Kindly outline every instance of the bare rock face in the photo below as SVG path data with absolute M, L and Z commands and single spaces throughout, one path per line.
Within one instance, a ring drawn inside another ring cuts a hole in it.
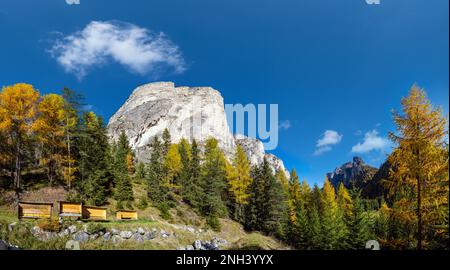
M 116 142 L 123 129 L 129 140 L 130 145 L 136 153 L 137 159 L 146 162 L 150 156 L 150 143 L 155 136 L 162 136 L 163 131 L 167 128 L 171 134 L 173 143 L 177 143 L 183 138 L 190 140 L 195 139 L 200 145 L 210 137 L 217 138 L 220 147 L 228 158 L 232 158 L 237 142 L 243 146 L 252 164 L 260 164 L 265 156 L 274 169 L 284 169 L 283 162 L 274 156 L 265 153 L 262 142 L 256 139 L 238 135 L 234 137 L 229 130 L 222 96 L 218 91 L 210 87 L 175 87 L 174 82 L 154 82 L 136 88 L 127 100 L 115 114 L 109 119 L 108 132 L 111 140 Z
M 263 161 L 265 154 L 264 147 L 262 142 L 255 138 L 250 138 L 240 134 L 236 134 L 238 135 L 235 135 L 235 139 L 236 143 L 240 144 L 246 153 L 248 157 L 251 164 L 259 164 Z
M 147 160 L 149 156 L 149 145 L 153 137 L 162 135 L 163 131 L 167 128 L 171 134 L 173 143 L 177 143 L 183 138 L 190 140 L 195 139 L 200 144 L 210 137 L 215 137 L 224 151 L 234 149 L 234 139 L 229 130 L 224 109 L 223 99 L 219 92 L 209 87 L 177 87 L 171 82 L 156 82 L 137 87 L 125 103 L 111 118 L 108 125 L 108 131 L 112 140 L 117 140 L 122 129 L 124 130 L 130 142 L 131 147 L 135 150 L 139 160 Z
M 275 172 L 279 170 L 280 170 L 284 171 L 287 177 L 290 177 L 290 173 L 285 168 L 283 161 L 274 155 L 266 152 L 265 157 L 270 165 L 271 165 L 274 171 Z

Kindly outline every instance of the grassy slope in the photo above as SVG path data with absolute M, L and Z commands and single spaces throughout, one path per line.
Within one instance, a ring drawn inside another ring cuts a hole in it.
M 110 221 L 100 223 L 108 229 L 113 228 L 121 230 L 134 230 L 140 227 L 150 230 L 152 229 L 163 230 L 177 237 L 172 236 L 165 238 L 158 237 L 152 240 L 141 243 L 137 243 L 133 241 L 126 241 L 114 245 L 110 242 L 106 243 L 100 239 L 80 245 L 84 249 L 176 249 L 177 247 L 189 245 L 198 239 L 207 241 L 215 237 L 225 239 L 230 243 L 227 248 L 234 249 L 287 249 L 288 247 L 284 245 L 276 239 L 262 235 L 256 232 L 250 233 L 244 231 L 241 224 L 228 219 L 220 219 L 222 228 L 220 232 L 215 232 L 206 228 L 205 220 L 194 212 L 189 206 L 183 203 L 179 203 L 176 208 L 171 209 L 171 220 L 165 220 L 161 218 L 157 209 L 153 207 L 148 207 L 142 210 L 138 210 L 139 216 L 139 220 L 135 221 L 117 221 L 113 220 L 116 201 L 110 200 L 108 204 L 108 216 Z M 18 231 L 8 232 L 6 225 L 17 221 L 16 211 L 11 203 L 5 203 L 12 194 L 2 193 L 4 205 L 0 205 L 0 237 L 24 248 L 39 249 L 59 249 L 64 248 L 64 244 L 67 239 L 61 239 L 44 243 L 36 240 L 28 233 L 26 229 L 36 225 L 36 221 L 30 221 L 22 222 L 24 229 L 19 229 Z M 59 188 L 50 188 L 46 187 L 31 191 L 24 195 L 24 200 L 33 201 L 54 201 L 64 199 L 65 193 L 63 189 Z M 139 204 L 139 199 L 146 193 L 144 185 L 134 184 L 135 205 Z M 193 228 L 197 231 L 192 233 L 186 229 L 186 226 Z M 84 224 L 76 224 L 81 227 Z M 203 231 L 199 233 L 199 228 Z

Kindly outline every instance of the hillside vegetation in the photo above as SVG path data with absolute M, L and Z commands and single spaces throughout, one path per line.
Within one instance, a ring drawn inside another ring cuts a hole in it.
M 166 220 L 160 217 L 160 211 L 152 206 L 138 211 L 139 220 L 119 221 L 114 219 L 116 201 L 112 199 L 108 203 L 108 222 L 96 222 L 86 221 L 80 222 L 64 220 L 61 226 L 58 230 L 59 234 L 55 233 L 44 239 L 32 233 L 34 228 L 39 227 L 48 230 L 48 224 L 44 222 L 29 220 L 18 221 L 16 208 L 13 203 L 7 204 L 4 200 L 0 208 L 0 239 L 20 248 L 25 249 L 65 249 L 67 241 L 74 237 L 61 233 L 70 226 L 76 226 L 79 231 L 90 230 L 107 232 L 113 230 L 134 232 L 140 229 L 154 232 L 152 239 L 143 241 L 123 240 L 119 242 L 107 241 L 101 236 L 94 240 L 81 241 L 80 249 L 177 249 L 193 246 L 195 241 L 207 242 L 213 239 L 226 240 L 225 244 L 221 245 L 220 249 L 290 249 L 280 241 L 256 232 L 246 232 L 240 224 L 229 219 L 219 219 L 222 230 L 218 232 L 208 229 L 203 218 L 194 212 L 191 207 L 183 203 L 170 210 L 170 220 Z M 53 201 L 64 200 L 69 193 L 61 187 L 47 187 L 28 192 L 23 197 L 24 201 Z M 6 200 L 14 200 L 14 192 L 1 193 L 2 198 Z M 135 190 L 141 190 L 142 185 L 135 185 Z M 54 215 L 58 213 L 55 208 Z
M 392 114 L 398 131 L 389 134 L 396 147 L 388 158 L 389 172 L 378 175 L 382 191 L 376 199 L 366 198 L 357 187 L 349 190 L 342 182 L 334 187 L 327 178 L 322 187 L 310 187 L 306 180 L 300 182 L 295 169 L 287 176 L 283 170 L 273 171 L 267 159 L 252 167 L 242 146 L 238 144 L 231 159 L 226 158 L 216 139 L 211 137 L 201 145 L 186 139 L 174 144 L 167 128 L 160 137 L 153 137 L 147 163 L 138 162 L 123 129 L 117 141 L 110 142 L 102 119 L 93 112 L 83 112 L 82 98 L 66 87 L 62 95 L 50 94 L 42 96 L 29 84 L 16 84 L 2 89 L 0 96 L 0 166 L 2 217 L 7 223 L 14 220 L 14 211 L 19 200 L 43 201 L 64 200 L 98 206 L 106 206 L 111 217 L 117 209 L 139 209 L 140 221 L 127 223 L 107 222 L 96 229 L 78 228 L 79 224 L 62 224 L 52 221 L 30 224 L 2 225 L 2 238 L 25 248 L 60 248 L 59 243 L 64 237 L 82 240 L 84 248 L 185 248 L 194 241 L 194 248 L 218 248 L 219 243 L 225 248 L 283 248 L 287 245 L 297 249 L 364 249 L 368 240 L 377 239 L 385 249 L 448 249 L 448 139 L 447 120 L 440 111 L 431 105 L 422 89 L 413 86 L 408 97 L 402 99 L 402 112 Z M 133 231 L 112 232 L 117 227 L 135 226 L 139 228 L 125 228 Z M 37 238 L 45 238 L 47 246 L 28 237 L 30 233 Z M 129 241 L 132 236 L 140 245 Z M 68 232 L 70 225 L 74 233 Z M 140 241 L 146 236 L 148 241 Z

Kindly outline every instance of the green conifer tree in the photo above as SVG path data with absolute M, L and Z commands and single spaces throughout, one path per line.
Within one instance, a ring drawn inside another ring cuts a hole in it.
M 148 194 L 154 206 L 158 207 L 165 202 L 166 195 L 167 191 L 163 186 L 164 171 L 163 164 L 163 147 L 159 138 L 155 136 L 152 141 L 151 145 L 152 149 L 149 163 L 147 166 L 147 170 L 146 177 L 148 185 Z
M 162 155 L 164 158 L 167 154 L 172 143 L 171 139 L 171 135 L 168 129 L 164 129 L 162 136 Z
M 315 184 L 309 197 L 308 212 L 309 225 L 308 234 L 308 248 L 311 249 L 316 250 L 321 248 L 322 228 L 320 218 L 321 191 L 317 184 Z
M 367 211 L 365 211 L 363 202 L 361 198 L 361 190 L 355 190 L 352 195 L 352 199 L 353 205 L 352 214 L 349 218 L 349 231 L 348 244 L 349 248 L 356 249 L 364 249 L 366 242 L 370 240 L 375 239 L 373 229 L 375 225 L 374 222 L 376 222 L 372 219 Z
M 286 197 L 281 183 L 277 181 L 267 160 L 265 158 L 259 168 L 254 168 L 252 171 L 253 181 L 250 187 L 250 193 L 251 195 L 247 209 L 247 215 L 246 228 L 253 230 L 259 230 L 267 234 L 273 235 L 281 238 L 284 237 L 283 225 L 281 221 L 285 219 L 288 212 L 288 207 L 286 204 Z
M 226 209 L 224 201 L 222 197 L 226 188 L 226 160 L 221 150 L 219 149 L 217 139 L 211 138 L 206 141 L 203 168 L 202 167 L 203 177 L 203 183 L 202 190 L 203 188 L 202 203 L 202 214 L 207 217 L 208 224 L 215 230 L 220 230 L 220 223 L 218 222 L 218 218 L 226 214 Z
M 196 141 L 194 139 L 192 142 L 190 160 L 184 166 L 183 173 L 184 177 L 183 192 L 183 197 L 185 201 L 193 207 L 198 210 L 201 208 L 203 189 L 202 179 L 201 172 L 201 167 L 200 160 L 201 162 L 200 150 Z
M 83 114 L 83 122 L 82 129 L 79 140 L 80 144 L 80 170 L 81 178 L 82 200 L 95 205 L 101 205 L 105 203 L 107 198 L 111 193 L 111 188 L 113 180 L 113 174 L 110 167 L 112 160 L 110 153 L 110 148 L 106 132 L 106 128 L 103 123 L 102 118 L 98 117 L 92 112 L 88 112 Z
M 119 203 L 119 205 L 130 205 L 133 199 L 133 193 L 131 181 L 128 171 L 128 165 L 127 158 L 132 152 L 132 151 L 129 145 L 128 139 L 123 129 L 120 134 L 118 142 L 115 144 L 113 156 L 114 156 L 114 165 L 115 187 L 114 197 Z

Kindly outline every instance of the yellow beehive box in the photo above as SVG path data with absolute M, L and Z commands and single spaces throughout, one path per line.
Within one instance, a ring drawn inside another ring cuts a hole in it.
M 118 210 L 116 214 L 116 219 L 119 220 L 136 220 L 138 219 L 138 215 L 137 211 L 129 210 Z
M 107 208 L 91 206 L 83 206 L 82 209 L 83 213 L 82 215 L 84 219 L 99 220 L 106 220 L 107 210 Z
M 82 215 L 82 205 L 81 203 L 77 203 L 60 201 L 59 204 L 59 215 L 63 217 L 81 217 Z
M 21 219 L 25 218 L 34 219 L 51 219 L 52 215 L 53 205 L 53 203 L 49 203 L 29 202 L 19 202 L 18 209 L 18 218 Z

